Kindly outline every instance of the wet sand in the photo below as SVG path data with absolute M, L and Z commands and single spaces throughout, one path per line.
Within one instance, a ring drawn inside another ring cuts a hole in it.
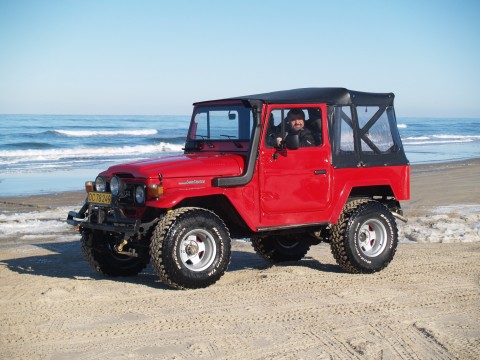
M 433 206 L 445 206 L 455 204 L 480 204 L 480 159 L 474 159 L 470 160 L 448 163 L 411 166 L 411 200 L 403 205 L 408 210 L 420 209 Z
M 326 243 L 313 247 L 302 261 L 272 266 L 256 255 L 248 242 L 234 241 L 232 262 L 225 276 L 216 284 L 206 289 L 182 291 L 171 290 L 159 282 L 150 266 L 139 276 L 131 278 L 104 278 L 91 271 L 81 255 L 77 235 L 69 229 L 32 236 L 14 235 L 0 239 L 0 358 L 11 359 L 76 359 L 119 358 L 148 359 L 380 359 L 385 358 L 480 359 L 480 186 L 480 159 L 461 162 L 412 167 L 412 201 L 403 203 L 405 214 L 410 220 L 408 224 L 399 223 L 400 234 L 407 241 L 400 244 L 394 260 L 383 272 L 370 275 L 345 274 L 336 264 Z M 77 209 L 84 203 L 84 191 L 48 195 L 0 199 L 0 214 L 6 214 L 3 227 L 14 213 L 41 214 Z

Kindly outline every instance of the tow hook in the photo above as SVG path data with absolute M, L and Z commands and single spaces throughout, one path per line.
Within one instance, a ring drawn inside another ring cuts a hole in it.
M 401 215 L 396 212 L 393 211 L 391 212 L 394 217 L 406 223 L 408 222 L 408 219 L 405 217 Z
M 115 245 L 114 248 L 115 252 L 119 254 L 125 255 L 133 257 L 139 257 L 138 253 L 134 250 L 136 249 L 132 249 L 129 251 L 123 251 L 124 246 L 128 244 L 128 241 L 125 239 L 123 239 L 121 243 L 119 245 Z
M 127 244 L 128 244 L 127 240 L 125 239 L 124 238 L 120 244 L 115 246 L 115 250 L 120 253 L 121 252 L 123 251 L 123 247 Z

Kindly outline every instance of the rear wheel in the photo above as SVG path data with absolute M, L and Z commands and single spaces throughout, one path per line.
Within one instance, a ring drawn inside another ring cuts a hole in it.
M 396 251 L 398 240 L 398 232 L 395 220 L 388 209 L 382 204 L 376 201 L 360 200 L 356 200 L 346 205 L 346 206 L 336 225 L 332 226 L 330 235 L 331 241 L 331 251 L 337 262 L 344 270 L 353 273 L 372 273 L 381 270 L 387 266 L 393 258 Z
M 141 272 L 147 265 L 149 261 L 149 257 L 140 258 L 132 257 L 116 253 L 113 248 L 114 240 L 111 235 L 100 232 L 93 232 L 91 233 L 82 233 L 81 242 L 81 247 L 83 255 L 92 269 L 101 274 L 114 277 L 119 276 L 134 276 Z
M 310 244 L 308 241 L 300 239 L 294 236 L 290 236 L 281 235 L 283 236 L 252 237 L 252 245 L 257 253 L 258 254 L 265 259 L 273 262 L 296 261 L 301 260 L 306 255 L 310 248 Z
M 222 220 L 213 212 L 199 208 L 180 208 L 166 214 L 156 227 L 151 239 L 150 250 L 153 267 L 158 275 L 165 284 L 178 289 L 206 287 L 216 282 L 225 272 L 230 262 L 231 254 L 231 244 L 229 232 Z

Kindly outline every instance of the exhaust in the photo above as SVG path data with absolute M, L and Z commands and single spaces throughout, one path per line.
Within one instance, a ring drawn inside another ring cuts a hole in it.
M 394 217 L 406 223 L 408 222 L 408 219 L 405 217 L 401 215 L 396 212 L 392 212 L 394 211 L 391 212 Z

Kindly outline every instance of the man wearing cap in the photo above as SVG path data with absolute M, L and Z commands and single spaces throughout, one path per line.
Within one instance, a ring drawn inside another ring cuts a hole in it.
M 306 147 L 315 146 L 315 141 L 313 135 L 305 126 L 305 115 L 302 109 L 291 109 L 287 114 L 286 120 L 290 123 L 290 129 L 286 135 L 298 135 L 299 139 L 300 147 Z M 282 137 L 277 137 L 277 145 L 279 145 L 282 140 Z

